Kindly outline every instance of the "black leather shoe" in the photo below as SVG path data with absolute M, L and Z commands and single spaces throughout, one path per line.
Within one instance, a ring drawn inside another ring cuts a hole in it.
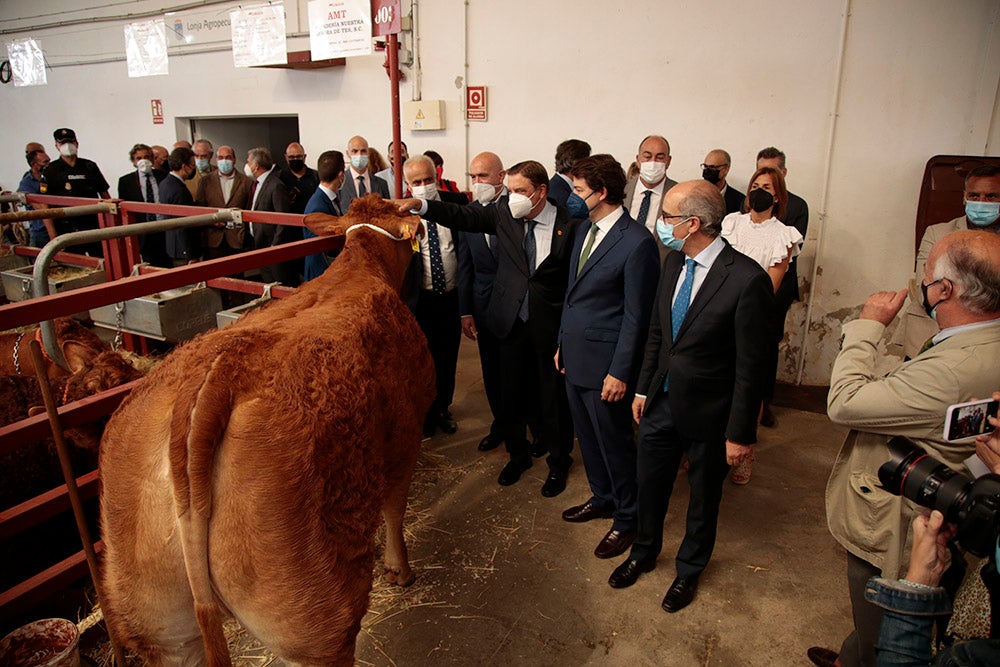
M 540 443 L 536 440 L 530 444 L 530 451 L 531 455 L 535 458 L 539 458 L 545 456 L 549 453 L 548 447 L 544 443 Z
M 457 423 L 452 417 L 450 411 L 446 410 L 442 412 L 437 421 L 437 425 L 441 431 L 447 434 L 454 434 L 457 430 Z
M 498 436 L 494 436 L 493 434 L 489 434 L 480 441 L 477 447 L 478 451 L 490 451 L 497 448 L 504 441 Z
M 644 562 L 630 558 L 617 567 L 613 572 L 609 578 L 609 585 L 613 588 L 626 588 L 635 584 L 641 574 L 653 570 L 655 566 L 655 560 Z
M 521 460 L 512 459 L 503 468 L 498 477 L 498 483 L 503 486 L 509 486 L 518 482 L 524 472 L 528 470 L 532 465 L 531 459 Z
M 697 589 L 698 581 L 697 577 L 687 578 L 676 577 L 665 595 L 662 604 L 662 608 L 669 613 L 674 613 L 689 605 L 694 598 Z
M 547 497 L 555 497 L 564 491 L 566 487 L 568 472 L 550 472 L 542 487 L 541 492 L 542 496 Z
M 636 531 L 622 531 L 611 529 L 599 543 L 594 552 L 595 556 L 603 559 L 615 557 L 620 555 L 630 548 L 636 537 Z
M 807 651 L 807 656 L 813 664 L 822 667 L 835 667 L 839 655 L 836 651 L 823 647 L 810 647 Z
M 600 508 L 589 502 L 569 508 L 562 513 L 563 520 L 570 522 L 586 522 L 595 519 L 611 518 L 613 515 L 613 509 L 609 508 Z

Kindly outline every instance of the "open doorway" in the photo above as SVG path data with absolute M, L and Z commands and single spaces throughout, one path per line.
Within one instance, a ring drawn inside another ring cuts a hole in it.
M 237 160 L 237 169 L 241 167 L 250 148 L 267 147 L 278 166 L 284 166 L 284 153 L 288 144 L 299 140 L 299 126 L 297 114 L 290 116 L 251 116 L 229 117 L 177 118 L 178 137 L 188 137 L 190 141 L 205 139 L 211 142 L 213 146 L 227 145 L 233 147 Z

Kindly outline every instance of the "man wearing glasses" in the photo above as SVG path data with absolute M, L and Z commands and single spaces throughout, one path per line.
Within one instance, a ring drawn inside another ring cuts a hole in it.
M 702 177 L 717 187 L 723 197 L 727 214 L 741 211 L 745 198 L 745 194 L 729 186 L 726 180 L 731 166 L 731 157 L 727 151 L 720 149 L 714 149 L 707 154 L 702 165 Z

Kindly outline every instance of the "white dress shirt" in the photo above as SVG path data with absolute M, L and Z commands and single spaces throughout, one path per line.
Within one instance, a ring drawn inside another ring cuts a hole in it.
M 438 234 L 440 251 L 445 274 L 445 291 L 449 292 L 456 288 L 457 266 L 457 254 L 454 242 L 452 230 L 442 225 L 436 224 Z M 420 219 L 425 231 L 419 241 L 423 266 L 422 289 L 427 290 L 433 290 L 431 271 L 431 262 L 426 220 Z M 440 194 L 436 192 L 432 200 L 440 201 Z M 426 202 L 423 202 L 422 207 L 424 214 L 426 211 Z
M 694 269 L 695 273 L 692 286 L 691 297 L 691 302 L 693 302 L 709 271 L 725 247 L 725 243 L 720 235 L 713 240 L 709 245 L 693 258 L 696 263 Z M 687 263 L 685 258 L 685 263 L 677 280 L 671 301 L 672 305 L 686 276 L 687 270 Z
M 591 222 L 596 226 L 598 230 L 590 251 L 591 256 L 603 240 L 607 233 L 620 219 L 625 213 L 624 206 L 619 206 L 610 213 L 600 220 Z M 582 256 L 583 252 L 587 245 L 586 239 L 579 255 Z M 588 235 L 591 231 L 589 228 L 587 231 Z
M 536 260 L 535 267 L 540 266 L 550 253 L 557 211 L 555 206 L 547 200 L 545 206 L 534 219 L 535 223 L 534 232 L 536 247 Z
M 661 209 L 662 200 L 667 180 L 665 175 L 660 183 L 651 187 L 647 187 L 643 182 L 641 178 L 637 179 L 636 186 L 629 212 L 632 218 L 638 221 L 640 208 L 646 191 L 652 192 L 650 198 L 649 211 L 645 223 L 645 227 L 655 236 L 655 228 L 656 220 Z

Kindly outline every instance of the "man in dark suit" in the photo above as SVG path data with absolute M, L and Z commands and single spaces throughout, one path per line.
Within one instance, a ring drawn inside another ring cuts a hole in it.
M 594 551 L 599 558 L 609 558 L 623 553 L 635 538 L 636 464 L 630 403 L 635 388 L 659 270 L 657 246 L 646 229 L 636 223 L 623 207 L 626 178 L 620 164 L 611 155 L 597 155 L 577 161 L 573 168 L 574 193 L 589 207 L 590 224 L 582 227 L 575 241 L 559 335 L 559 347 L 555 361 L 564 368 L 569 403 L 592 494 L 586 502 L 565 510 L 563 520 L 574 522 L 613 517 L 612 526 Z
M 635 160 L 640 171 L 629 179 L 625 187 L 625 208 L 636 222 L 648 229 L 656 240 L 655 225 L 663 196 L 677 183 L 666 175 L 671 159 L 669 142 L 663 137 L 658 135 L 650 135 L 643 139 L 639 146 Z M 667 253 L 667 248 L 657 240 L 658 248 L 660 252 L 661 264 Z
M 661 605 L 667 612 L 676 612 L 692 601 L 700 576 L 713 552 L 722 486 L 729 467 L 752 455 L 769 339 L 768 318 L 774 299 L 769 276 L 755 261 L 738 252 L 719 236 L 725 206 L 718 189 L 703 180 L 679 184 L 666 194 L 662 206 L 661 238 L 680 251 L 668 254 L 660 281 L 632 411 L 639 424 L 638 465 L 639 498 L 638 535 L 627 560 L 615 569 L 608 582 L 615 589 L 632 585 L 641 573 L 652 570 L 662 546 L 663 525 L 679 465 L 685 455 L 690 463 L 688 479 L 691 490 L 685 536 L 676 558 L 677 574 Z
M 502 424 L 502 401 L 500 341 L 486 321 L 486 314 L 496 278 L 499 250 L 495 233 L 461 232 L 464 243 L 458 258 L 459 284 L 459 305 L 463 335 L 477 342 L 485 391 L 493 419 L 489 431 L 478 444 L 479 451 L 489 451 L 499 446 L 504 440 Z M 490 152 L 483 152 L 474 157 L 470 164 L 469 175 L 472 181 L 473 206 L 492 206 L 509 193 L 503 183 L 506 174 L 499 156 Z
M 378 194 L 387 199 L 390 198 L 388 182 L 379 177 L 374 175 L 369 168 L 368 143 L 363 137 L 356 136 L 349 139 L 347 157 L 350 161 L 350 167 L 347 171 L 345 180 L 339 192 L 342 211 L 346 213 L 351 203 L 356 197 L 360 197 L 370 193 Z
M 436 396 L 425 418 L 424 435 L 431 438 L 437 428 L 447 434 L 454 434 L 458 427 L 449 409 L 454 396 L 456 367 L 461 335 L 461 327 L 458 298 L 459 290 L 458 256 L 463 243 L 461 237 L 425 218 L 426 233 L 419 239 L 420 255 L 415 254 L 408 270 L 407 281 L 409 294 L 408 303 L 427 339 L 436 372 Z M 469 201 L 463 194 L 438 191 L 436 170 L 433 162 L 428 156 L 418 155 L 407 160 L 403 166 L 404 179 L 414 196 L 431 203 L 448 202 L 464 206 Z
M 147 145 L 137 142 L 128 153 L 130 159 L 136 170 L 119 177 L 117 192 L 120 199 L 127 201 L 153 203 L 159 203 L 159 185 L 168 173 L 158 171 L 153 168 L 153 150 Z M 139 237 L 140 252 L 144 261 L 154 266 L 169 268 L 174 266 L 166 253 L 165 235 L 162 231 L 154 234 L 147 234 Z M 154 214 L 136 213 L 132 216 L 135 223 L 141 223 L 157 218 Z
M 537 413 L 538 429 L 533 429 L 539 453 L 548 452 L 549 473 L 541 493 L 548 498 L 564 491 L 571 458 L 573 431 L 562 379 L 552 364 L 577 222 L 570 220 L 564 209 L 558 208 L 547 199 L 547 174 L 540 162 L 526 161 L 510 167 L 506 172 L 510 194 L 488 207 L 459 207 L 427 202 L 426 218 L 455 229 L 496 235 L 497 273 L 482 322 L 500 339 L 502 423 L 504 439 L 510 458 L 498 477 L 498 484 L 513 485 L 532 464 L 532 449 L 526 438 L 526 424 Z
M 173 150 L 168 157 L 169 174 L 159 185 L 159 198 L 161 204 L 193 206 L 194 202 L 186 183 L 194 176 L 196 170 L 194 152 L 190 149 L 182 147 Z M 166 254 L 172 261 L 173 267 L 196 262 L 201 256 L 200 229 L 193 228 L 170 230 L 165 233 Z M 177 216 L 161 215 L 161 220 Z
M 249 151 L 246 163 L 248 173 L 252 175 L 255 183 L 252 189 L 251 210 L 290 213 L 290 202 L 285 185 L 280 179 L 272 157 L 266 148 L 254 148 Z M 255 250 L 291 242 L 302 239 L 302 228 L 293 226 L 264 223 L 252 223 L 253 246 Z M 292 287 L 299 285 L 299 266 L 301 262 L 289 261 L 260 268 L 261 278 L 264 282 L 280 282 L 284 285 Z
M 224 145 L 217 149 L 217 169 L 203 175 L 199 182 L 195 202 L 199 206 L 214 208 L 233 208 L 246 209 L 250 207 L 253 180 L 235 169 L 235 153 L 232 147 Z M 243 250 L 249 237 L 243 227 L 228 229 L 224 222 L 217 225 L 205 227 L 203 231 L 203 245 L 206 259 L 213 259 L 234 254 Z
M 319 185 L 305 205 L 304 214 L 323 213 L 333 216 L 341 216 L 342 212 L 338 202 L 338 192 L 345 178 L 345 164 L 343 154 L 339 151 L 326 151 L 320 155 L 317 165 Z M 339 253 L 334 252 L 330 254 L 322 253 L 306 256 L 304 263 L 304 280 L 308 281 L 322 274 Z M 317 235 L 308 228 L 303 228 L 303 238 L 312 238 Z
M 800 299 L 797 271 L 798 262 L 793 260 L 789 265 L 775 296 L 774 318 L 772 323 L 774 334 L 779 343 L 783 337 L 786 317 L 792 303 Z M 789 191 L 785 214 L 779 219 L 785 224 L 795 227 L 805 239 L 808 226 L 808 207 L 805 200 Z M 763 411 L 760 424 L 767 427 L 775 427 L 776 421 L 769 407 L 775 388 L 778 358 L 774 355 L 770 373 L 765 388 Z M 779 170 L 784 177 L 787 173 L 785 153 L 774 147 L 768 147 L 757 153 L 756 168 L 771 167 Z
M 727 151 L 720 149 L 714 149 L 707 154 L 702 165 L 703 173 L 703 179 L 715 185 L 724 198 L 726 214 L 742 211 L 745 198 L 744 194 L 728 185 L 727 180 L 731 165 L 731 157 Z
M 549 182 L 548 187 L 548 196 L 557 206 L 566 207 L 572 191 L 572 182 L 570 178 L 570 174 L 573 164 L 578 160 L 590 156 L 591 148 L 587 142 L 577 139 L 569 139 L 560 143 L 557 147 L 555 155 L 555 172 Z M 585 219 L 582 209 L 578 213 L 570 208 L 569 212 L 571 217 Z

